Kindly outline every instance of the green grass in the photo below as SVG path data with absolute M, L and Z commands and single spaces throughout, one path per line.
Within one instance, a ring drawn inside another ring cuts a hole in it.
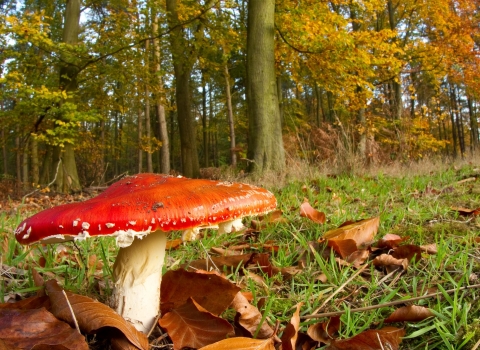
M 394 176 L 382 174 L 357 176 L 342 175 L 333 177 L 325 176 L 292 181 L 281 188 L 271 187 L 288 222 L 270 224 L 255 238 L 256 243 L 274 240 L 280 249 L 270 257 L 276 267 L 296 266 L 300 258 L 306 263 L 301 273 L 290 279 L 283 279 L 280 275 L 269 277 L 263 274 L 264 286 L 246 277 L 240 267 L 228 276 L 253 294 L 254 302 L 264 314 L 266 322 L 273 324 L 278 321 L 283 328 L 291 319 L 296 303 L 303 302 L 301 316 L 311 315 L 333 293 L 356 272 L 355 268 L 339 266 L 332 255 L 323 256 L 321 251 L 312 252 L 309 246 L 326 232 L 349 220 L 356 220 L 380 216 L 380 225 L 377 240 L 389 232 L 410 237 L 407 243 L 422 245 L 436 243 L 439 252 L 435 255 L 424 254 L 421 260 L 411 265 L 401 276 L 394 274 L 385 280 L 384 273 L 369 265 L 364 272 L 352 280 L 319 311 L 323 312 L 345 310 L 341 318 L 340 337 L 351 337 L 367 329 L 382 327 L 384 319 L 397 307 L 386 307 L 364 312 L 350 313 L 350 309 L 381 304 L 400 299 L 419 296 L 431 291 L 442 291 L 478 283 L 480 279 L 480 243 L 475 243 L 480 224 L 475 217 L 460 217 L 451 207 L 466 207 L 474 209 L 480 207 L 480 181 L 456 182 L 479 173 L 471 164 L 458 170 L 452 168 L 426 175 L 403 174 Z M 56 278 L 68 289 L 107 302 L 111 289 L 111 268 L 117 251 L 113 239 L 92 240 L 65 245 L 68 254 L 60 258 L 57 246 L 22 247 L 13 239 L 13 231 L 21 220 L 34 212 L 27 204 L 16 213 L 0 213 L 0 238 L 4 248 L 0 256 L 2 264 L 26 271 L 25 275 L 2 272 L 0 284 L 0 303 L 13 295 L 27 296 L 37 290 L 29 270 L 34 267 L 47 278 Z M 429 307 L 437 316 L 418 323 L 393 324 L 399 327 L 405 327 L 407 334 L 401 345 L 401 349 L 470 349 L 480 338 L 480 290 L 470 289 L 418 301 L 413 304 Z M 211 248 L 237 243 L 243 239 L 241 235 L 215 237 L 214 231 L 207 231 L 203 239 L 170 251 L 167 257 L 166 268 L 177 267 L 182 264 L 209 256 Z M 298 208 L 306 197 L 313 207 L 326 213 L 328 222 L 321 226 L 299 216 Z M 100 270 L 86 263 L 93 254 L 103 266 Z M 301 331 L 305 332 L 310 325 L 325 319 L 302 320 Z M 322 273 L 329 277 L 325 283 L 316 278 Z M 44 257 L 45 267 L 38 267 L 39 257 Z M 172 233 L 172 237 L 179 237 L 179 233 Z M 253 248 L 245 252 L 259 251 Z

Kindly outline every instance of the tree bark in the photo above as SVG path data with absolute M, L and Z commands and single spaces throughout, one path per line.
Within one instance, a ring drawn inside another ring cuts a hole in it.
M 138 140 L 138 173 L 142 173 L 143 171 L 143 146 L 142 142 L 143 134 L 143 113 L 141 109 L 142 108 L 138 108 L 137 113 L 137 118 L 138 130 L 137 128 L 138 136 L 137 134 Z
M 155 64 L 155 75 L 157 78 L 156 94 L 155 98 L 156 108 L 156 112 L 159 124 L 159 139 L 161 143 L 160 154 L 160 172 L 164 174 L 170 174 L 170 151 L 166 117 L 164 104 L 161 97 L 161 93 L 164 88 L 161 73 L 161 56 L 159 39 L 157 38 L 153 40 Z M 152 17 L 152 28 L 153 36 L 158 35 L 158 17 L 155 13 Z
M 152 153 L 153 149 L 151 139 L 151 129 L 150 106 L 150 100 L 149 77 L 149 67 L 150 63 L 149 56 L 149 40 L 145 40 L 145 66 L 146 71 L 145 73 L 144 90 L 145 94 L 144 98 L 145 110 L 145 127 L 146 137 L 148 141 L 148 147 L 146 152 L 147 160 L 147 173 L 153 173 Z
M 249 172 L 260 173 L 268 170 L 283 171 L 285 167 L 285 157 L 283 145 L 281 123 L 276 84 L 274 53 L 274 22 L 275 0 L 252 0 L 248 2 L 247 55 L 247 91 L 246 89 L 249 123 L 248 156 L 250 161 Z
M 81 190 L 75 159 L 74 148 L 73 143 L 65 142 L 63 147 L 55 146 L 54 153 L 57 157 L 53 164 L 53 173 L 54 175 L 59 161 L 63 162 L 59 168 L 59 172 L 56 181 L 53 186 L 56 191 L 64 193 L 71 191 L 75 192 Z M 79 22 L 80 18 L 80 10 L 81 0 L 68 0 L 65 11 L 64 19 L 63 38 L 63 42 L 67 44 L 74 45 L 78 43 L 78 36 L 80 28 Z M 75 92 L 78 86 L 77 79 L 78 67 L 72 64 L 64 63 L 60 68 L 59 81 L 60 89 L 70 93 Z
M 195 123 L 191 109 L 190 79 L 192 71 L 192 57 L 185 58 L 188 46 L 184 36 L 182 27 L 178 25 L 179 23 L 176 0 L 166 0 L 167 15 L 169 26 L 173 29 L 170 36 L 170 40 L 173 57 L 173 63 L 176 82 L 176 97 L 177 115 L 179 127 L 181 150 L 182 172 L 184 176 L 197 179 L 200 175 L 200 169 L 197 151 Z
M 227 64 L 226 62 L 224 66 L 225 88 L 226 93 L 227 111 L 229 128 L 230 136 L 230 146 L 231 164 L 232 168 L 237 166 L 237 159 L 235 135 L 235 129 L 233 111 L 231 98 L 230 87 L 230 77 Z

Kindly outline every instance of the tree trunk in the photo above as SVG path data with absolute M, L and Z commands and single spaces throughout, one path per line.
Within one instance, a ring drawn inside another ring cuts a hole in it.
M 170 174 L 170 151 L 166 117 L 165 108 L 161 97 L 161 93 L 164 89 L 161 74 L 161 59 L 159 38 L 153 40 L 155 63 L 155 75 L 157 78 L 156 104 L 156 112 L 159 124 L 159 141 L 161 142 L 160 155 L 160 172 L 164 174 Z M 158 17 L 156 14 L 152 16 L 152 28 L 153 36 L 158 35 Z
M 467 96 L 467 102 L 470 121 L 471 139 L 471 152 L 473 153 L 476 149 L 478 147 L 479 139 L 478 123 L 477 119 L 475 115 L 472 98 L 469 96 Z
M 152 155 L 153 149 L 151 139 L 151 130 L 150 107 L 150 100 L 149 77 L 149 63 L 150 65 L 149 56 L 149 40 L 145 40 L 145 68 L 146 72 L 145 73 L 144 90 L 145 94 L 144 98 L 145 110 L 145 126 L 146 138 L 148 143 L 148 147 L 146 152 L 147 160 L 147 172 L 152 174 L 153 170 Z
M 39 184 L 39 169 L 38 148 L 38 144 L 37 140 L 35 136 L 34 136 L 30 138 L 31 154 L 31 162 L 32 180 L 33 186 L 35 186 Z
M 275 0 L 253 0 L 248 2 L 247 54 L 247 91 L 246 89 L 249 123 L 248 156 L 250 162 L 249 171 L 259 173 L 268 170 L 283 171 L 285 167 L 285 157 L 283 145 L 281 124 L 276 84 L 274 53 L 274 22 Z
M 204 76 L 204 72 L 202 70 L 202 125 L 203 147 L 203 151 L 204 155 L 203 164 L 204 168 L 209 166 L 209 154 L 208 129 L 207 106 L 207 97 L 206 84 Z
M 187 62 L 185 58 L 187 44 L 183 34 L 182 28 L 179 23 L 176 0 L 166 0 L 166 6 L 168 14 L 169 27 L 174 28 L 170 35 L 170 40 L 173 57 L 173 63 L 176 82 L 176 97 L 177 115 L 179 127 L 181 150 L 182 172 L 184 176 L 192 178 L 198 178 L 200 174 L 196 142 L 195 122 L 191 110 L 191 103 L 190 80 L 192 69 L 191 63 Z M 191 57 L 187 58 L 190 62 Z
M 142 140 L 143 136 L 143 113 L 141 109 L 142 108 L 138 108 L 137 114 L 138 130 L 137 128 L 138 133 L 137 138 L 138 136 L 138 173 L 142 173 L 143 171 L 143 144 Z
M 53 162 L 56 167 L 60 158 L 63 164 L 59 167 L 63 170 L 59 172 L 56 181 L 53 186 L 56 191 L 65 193 L 71 191 L 75 192 L 81 190 L 75 159 L 73 143 L 65 142 L 64 147 L 56 146 L 54 152 L 57 156 L 57 162 Z M 68 0 L 65 11 L 63 34 L 63 42 L 67 44 L 74 45 L 78 43 L 78 36 L 80 29 L 79 23 L 80 17 L 80 10 L 81 0 Z M 60 68 L 59 81 L 60 89 L 68 93 L 72 93 L 76 91 L 78 85 L 77 81 L 78 67 L 72 64 L 64 63 Z M 57 170 L 53 169 L 54 173 Z
M 396 78 L 391 82 L 392 86 L 393 94 L 391 95 L 391 99 L 392 113 L 393 119 L 397 119 L 397 120 L 401 118 L 403 113 L 402 88 L 401 81 L 401 76 L 399 73 Z M 397 26 L 397 22 L 395 20 L 395 9 L 392 0 L 388 0 L 387 4 L 387 8 L 390 27 L 391 31 L 395 31 Z
M 228 120 L 230 135 L 230 143 L 231 165 L 232 167 L 236 167 L 237 163 L 235 133 L 235 129 L 233 111 L 231 98 L 230 87 L 230 77 L 227 64 L 226 62 L 224 66 L 225 88 L 226 94 L 227 110 Z
M 3 174 L 7 175 L 8 173 L 8 160 L 7 145 L 7 141 L 5 133 L 5 130 L 2 126 L 1 133 L 2 144 L 3 164 Z

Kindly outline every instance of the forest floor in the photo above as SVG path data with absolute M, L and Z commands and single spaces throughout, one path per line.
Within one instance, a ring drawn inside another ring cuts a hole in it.
M 208 312 L 209 308 L 182 304 L 183 309 L 169 310 L 178 317 L 169 323 L 164 316 L 149 338 L 151 348 L 200 348 L 220 340 L 213 322 L 206 314 L 226 322 L 226 335 L 229 327 L 241 338 L 229 338 L 222 344 L 207 349 L 237 349 L 245 338 L 258 338 L 257 343 L 242 344 L 243 349 L 278 349 L 281 340 L 283 349 L 477 349 L 480 344 L 480 175 L 480 161 L 456 166 L 427 166 L 422 169 L 404 168 L 370 171 L 362 175 L 338 175 L 307 173 L 289 178 L 258 181 L 276 194 L 279 212 L 245 222 L 246 230 L 229 235 L 217 236 L 213 230 L 205 230 L 200 240 L 185 245 L 180 242 L 181 233 L 171 233 L 164 280 L 179 284 L 178 288 L 186 289 L 193 284 L 192 299 L 199 294 L 214 303 L 225 287 L 204 286 L 198 270 L 215 270 L 221 279 L 227 278 L 234 287 L 241 289 L 242 301 L 232 294 L 236 301 L 221 312 Z M 80 297 L 85 296 L 107 304 L 113 287 L 111 269 L 117 250 L 113 239 L 89 239 L 81 242 L 52 245 L 23 247 L 13 237 L 14 230 L 23 219 L 43 209 L 65 203 L 87 199 L 96 193 L 91 192 L 73 195 L 61 195 L 42 190 L 23 198 L 11 189 L 11 184 L 3 183 L 1 190 L 5 197 L 0 203 L 0 305 L 0 350 L 3 344 L 24 344 L 21 333 L 1 333 L 7 323 L 4 309 L 29 310 L 44 306 L 50 311 L 52 301 L 41 299 L 45 280 L 54 280 L 66 290 L 74 311 Z M 78 316 L 82 333 L 95 333 L 86 337 L 90 349 L 105 349 L 110 341 L 112 325 L 100 322 L 98 328 L 85 330 L 82 326 L 83 316 Z M 203 327 L 189 323 L 187 315 L 200 312 Z M 35 306 L 26 306 L 19 301 L 33 296 Z M 58 289 L 47 284 L 47 293 L 51 298 Z M 248 314 L 241 314 L 239 304 L 248 304 Z M 46 326 L 45 331 L 58 339 L 58 334 Z M 97 318 L 97 306 L 98 302 L 89 317 Z M 134 344 L 128 332 L 118 328 Z M 46 318 L 43 314 L 32 319 L 39 321 Z

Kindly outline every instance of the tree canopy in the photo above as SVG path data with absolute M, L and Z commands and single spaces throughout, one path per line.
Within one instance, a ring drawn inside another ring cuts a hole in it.
M 73 157 L 81 186 L 103 183 L 122 174 L 147 171 L 172 172 L 198 177 L 205 168 L 234 165 L 239 170 L 254 169 L 251 151 L 258 140 L 258 110 L 252 109 L 247 64 L 255 64 L 260 53 L 248 49 L 247 34 L 253 22 L 249 20 L 249 0 L 196 1 L 184 0 L 113 1 L 77 0 L 58 1 L 28 0 L 4 2 L 0 5 L 0 90 L 1 173 L 29 186 L 58 183 L 60 176 L 65 180 L 56 190 L 75 190 L 75 175 L 67 160 Z M 479 141 L 478 126 L 480 11 L 475 0 L 369 0 L 363 1 L 343 0 L 321 1 L 276 1 L 274 25 L 271 31 L 274 41 L 273 67 L 276 79 L 274 92 L 283 141 L 276 139 L 280 154 L 284 144 L 286 161 L 328 162 L 353 156 L 362 163 L 415 160 L 436 153 L 457 157 L 477 150 Z M 76 1 L 80 7 L 77 28 L 69 10 Z

